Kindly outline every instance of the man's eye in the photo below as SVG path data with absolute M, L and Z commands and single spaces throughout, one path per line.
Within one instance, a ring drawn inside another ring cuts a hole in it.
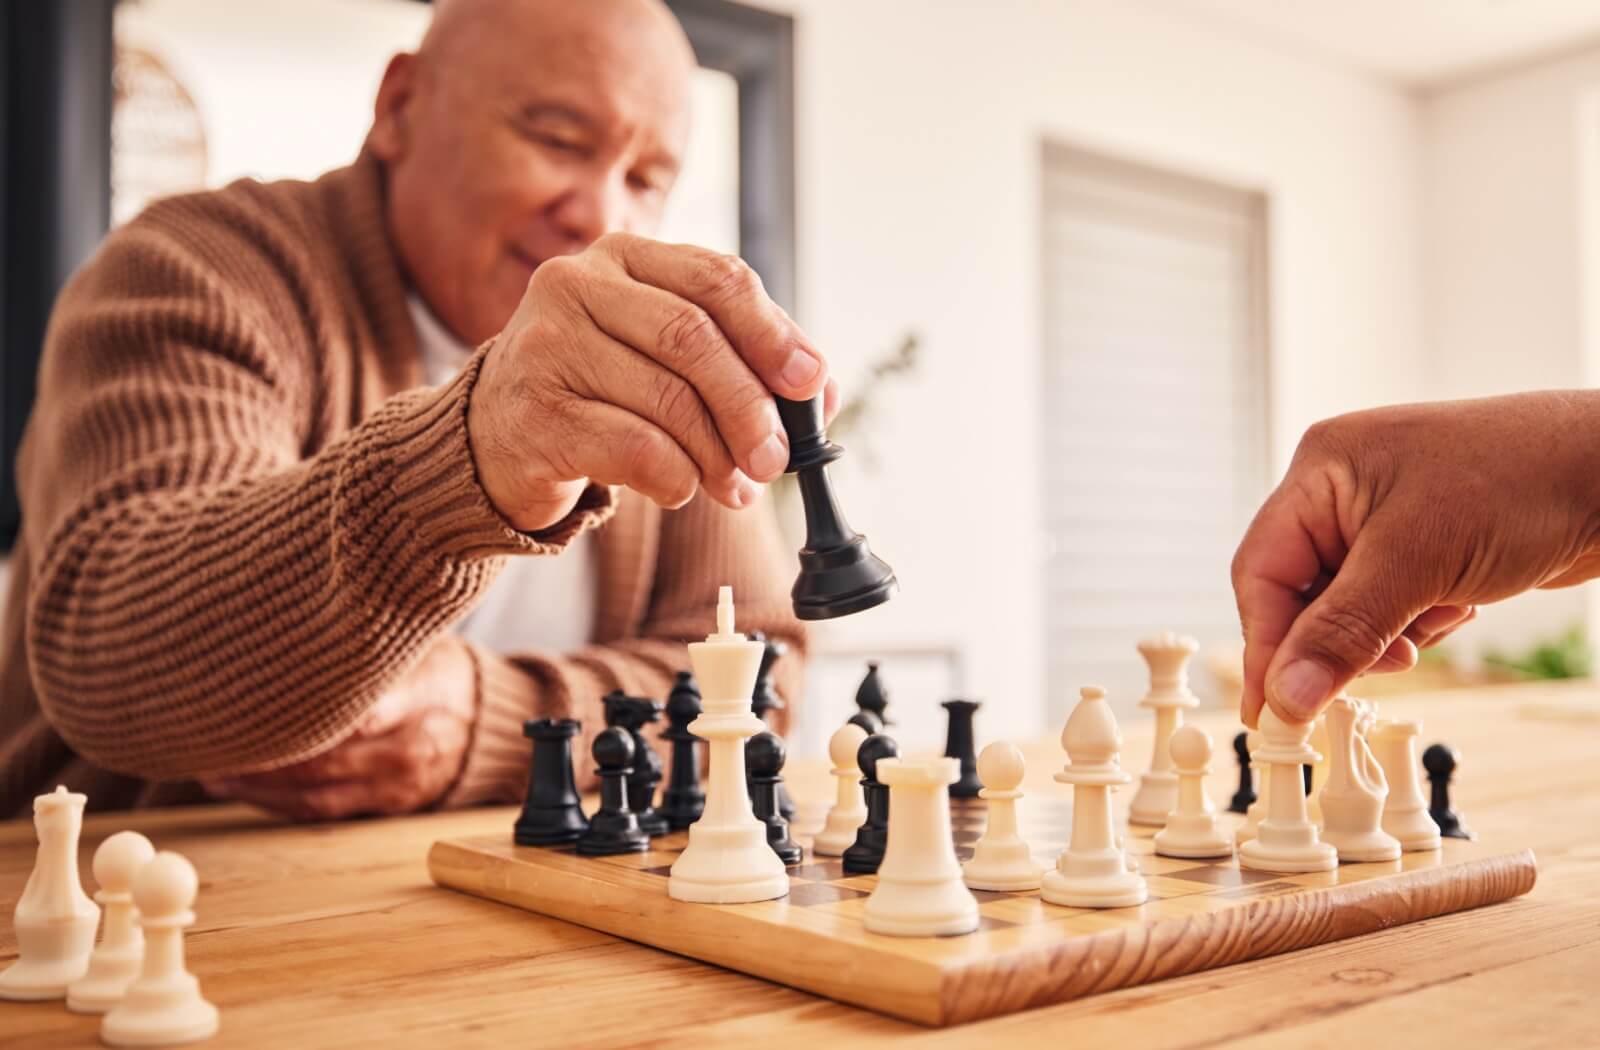
M 585 148 L 581 142 L 543 133 L 536 133 L 532 136 L 538 144 L 557 151 L 574 154 L 580 154 L 584 152 Z

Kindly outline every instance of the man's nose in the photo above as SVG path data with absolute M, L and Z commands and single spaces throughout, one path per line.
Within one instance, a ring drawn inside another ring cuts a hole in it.
M 626 201 L 626 189 L 623 175 L 605 172 L 577 181 L 558 203 L 554 216 L 568 238 L 574 242 L 574 250 L 580 250 L 607 233 L 623 229 Z

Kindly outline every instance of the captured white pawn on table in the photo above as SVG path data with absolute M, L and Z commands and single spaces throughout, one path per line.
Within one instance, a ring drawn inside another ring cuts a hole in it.
M 81 1013 L 104 1013 L 116 1005 L 139 974 L 144 954 L 144 941 L 139 925 L 139 915 L 131 890 L 139 871 L 155 857 L 155 850 L 148 838 L 138 832 L 127 830 L 110 835 L 96 850 L 93 860 L 93 871 L 98 888 L 93 898 L 103 907 L 104 920 L 101 940 L 90 955 L 87 972 L 68 987 L 67 1009 Z
M 163 850 L 140 869 L 132 884 L 133 903 L 137 907 L 146 948 L 139 974 L 128 987 L 120 1002 L 103 1017 L 100 1037 L 112 1046 L 149 1046 L 174 1045 L 209 1038 L 219 1029 L 218 1009 L 202 996 L 197 979 L 185 968 L 183 931 L 196 920 L 192 908 L 198 889 L 198 876 L 192 864 L 178 853 Z
M 1033 859 L 1028 844 L 1020 835 L 1017 805 L 1023 794 L 1019 789 L 1025 774 L 1025 757 L 1016 745 L 1006 741 L 997 741 L 986 746 L 977 759 L 977 771 L 983 786 L 978 795 L 987 802 L 987 821 L 984 833 L 975 846 L 973 856 L 963 867 L 965 883 L 973 889 L 996 891 L 1017 891 L 1038 889 L 1044 868 Z

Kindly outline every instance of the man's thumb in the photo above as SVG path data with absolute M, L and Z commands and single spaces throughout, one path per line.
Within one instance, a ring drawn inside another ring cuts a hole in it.
M 1266 699 L 1283 717 L 1305 722 L 1315 717 L 1330 700 L 1344 690 L 1351 680 L 1374 666 L 1417 614 L 1429 604 L 1408 593 L 1404 583 L 1406 578 L 1398 552 L 1369 531 L 1363 533 L 1326 589 L 1297 617 L 1275 654 L 1266 676 Z

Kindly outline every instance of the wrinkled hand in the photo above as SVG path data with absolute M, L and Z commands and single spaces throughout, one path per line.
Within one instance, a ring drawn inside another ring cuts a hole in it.
M 1416 663 L 1419 647 L 1433 646 L 1476 614 L 1475 606 L 1534 588 L 1570 585 L 1600 574 L 1600 395 L 1588 392 L 1550 392 L 1471 401 L 1402 406 L 1351 414 L 1317 424 L 1303 439 L 1281 484 L 1256 515 L 1235 556 L 1231 572 L 1246 645 L 1242 716 L 1253 727 L 1264 701 L 1286 719 L 1313 719 L 1359 673 L 1408 669 Z
M 394 815 L 415 812 L 437 802 L 454 782 L 464 763 L 475 714 L 475 674 L 471 656 L 458 638 L 447 634 L 439 638 L 418 665 L 380 697 L 351 734 L 329 750 L 297 764 L 264 772 L 204 780 L 202 785 L 214 796 L 248 802 L 298 820 L 326 820 L 365 815 Z
M 804 401 L 826 391 L 829 419 L 839 399 L 824 359 L 789 316 L 768 297 L 755 273 L 741 260 L 687 245 L 670 245 L 627 234 L 609 234 L 578 254 L 547 260 L 535 271 L 519 308 L 488 351 L 468 407 L 469 434 L 479 478 L 496 509 L 517 528 L 531 532 L 555 524 L 571 510 L 588 482 L 631 487 L 665 507 L 683 506 L 700 488 L 732 509 L 755 501 L 758 483 L 780 476 L 789 458 L 787 442 L 771 394 Z

